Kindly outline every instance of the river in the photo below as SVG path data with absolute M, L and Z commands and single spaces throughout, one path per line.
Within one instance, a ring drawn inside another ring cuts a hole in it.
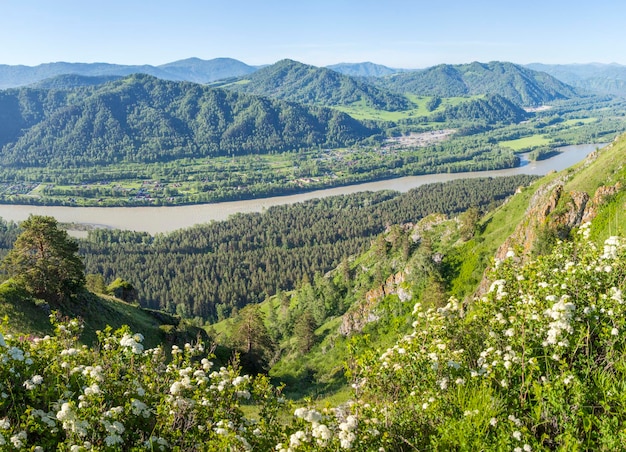
M 554 170 L 559 171 L 575 164 L 602 145 L 594 144 L 568 146 L 560 148 L 561 153 L 552 158 L 536 162 L 530 162 L 523 157 L 521 166 L 511 169 L 404 177 L 327 189 L 292 195 L 240 201 L 195 205 L 163 207 L 76 207 L 13 205 L 0 205 L 0 217 L 17 222 L 24 220 L 31 214 L 53 216 L 60 222 L 94 225 L 98 227 L 142 231 L 153 234 L 165 233 L 203 223 L 227 219 L 232 214 L 239 213 L 260 212 L 272 206 L 296 203 L 311 199 L 367 191 L 392 190 L 404 192 L 424 184 L 467 178 L 506 176 L 521 174 L 544 175 Z M 80 231 L 69 231 L 74 236 L 80 237 L 87 234 Z

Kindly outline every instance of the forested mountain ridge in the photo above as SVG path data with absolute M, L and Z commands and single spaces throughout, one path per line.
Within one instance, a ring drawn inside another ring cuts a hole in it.
M 573 88 L 547 74 L 529 69 L 512 63 L 504 62 L 496 62 L 484 63 L 474 62 L 469 64 L 457 65 L 451 65 L 443 64 L 420 71 L 406 72 L 371 80 L 377 85 L 397 93 L 446 97 L 493 94 L 498 94 L 522 106 L 534 106 L 543 104 L 554 100 L 571 98 L 579 96 Z
M 626 96 L 626 66 L 615 64 L 601 64 L 597 63 L 583 64 L 547 64 L 533 63 L 524 65 L 531 69 L 541 71 L 547 73 L 560 80 L 570 85 L 587 91 L 606 94 L 612 94 L 622 96 Z
M 231 58 L 218 58 L 210 60 L 201 60 L 197 58 L 191 58 L 168 63 L 160 66 L 144 65 L 123 65 L 104 63 L 73 63 L 63 62 L 47 63 L 36 66 L 10 65 L 0 65 L 0 89 L 11 88 L 32 84 L 61 75 L 106 76 L 126 76 L 138 73 L 148 74 L 165 80 L 186 81 L 205 83 L 224 78 L 239 76 L 255 71 L 257 68 Z
M 521 107 L 499 94 L 489 95 L 484 99 L 476 99 L 453 106 L 448 107 L 444 110 L 433 115 L 433 120 L 438 121 L 483 121 L 487 124 L 494 124 L 498 123 L 511 124 L 518 123 L 528 118 L 529 114 Z
M 357 103 L 362 103 L 373 108 L 389 111 L 406 110 L 411 106 L 409 100 L 402 95 L 395 94 L 376 87 L 359 79 L 345 75 L 330 69 L 312 66 L 286 59 L 263 68 L 247 76 L 240 78 L 238 82 L 226 84 L 225 88 L 247 93 L 265 96 L 307 104 L 313 104 L 330 106 L 349 105 Z
M 150 162 L 192 157 L 262 153 L 291 150 L 314 146 L 343 146 L 370 136 L 376 132 L 343 113 L 319 107 L 307 107 L 293 103 L 237 93 L 186 82 L 163 81 L 147 75 L 132 75 L 127 78 L 96 87 L 71 90 L 35 90 L 27 88 L 0 91 L 0 118 L 6 118 L 0 125 L 1 162 L 8 166 L 65 166 L 71 161 L 73 166 L 126 162 Z

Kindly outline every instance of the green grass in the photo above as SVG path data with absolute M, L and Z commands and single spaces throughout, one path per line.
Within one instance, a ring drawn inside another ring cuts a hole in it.
M 525 137 L 513 140 L 502 141 L 498 144 L 503 147 L 507 147 L 512 149 L 515 151 L 530 150 L 537 147 L 551 144 L 550 143 L 550 139 L 542 135 L 533 135 L 531 136 Z
M 391 112 L 377 109 L 367 106 L 363 101 L 347 106 L 333 107 L 359 120 L 396 121 L 413 118 L 423 117 L 427 117 L 433 112 L 429 112 L 426 106 L 431 97 L 427 96 L 423 96 L 407 95 L 410 101 L 415 104 L 415 108 L 407 110 Z M 472 97 L 462 97 L 442 98 L 442 102 L 434 112 L 441 111 L 449 106 L 453 106 L 484 96 L 474 96 Z
M 37 336 L 52 334 L 53 330 L 49 317 L 53 310 L 64 316 L 81 320 L 84 326 L 80 341 L 85 344 L 93 344 L 97 338 L 96 332 L 110 326 L 115 330 L 127 324 L 133 332 L 141 333 L 144 337 L 144 346 L 155 347 L 167 340 L 182 341 L 195 340 L 197 333 L 193 328 L 187 328 L 186 324 L 174 325 L 166 325 L 167 320 L 177 324 L 180 320 L 164 313 L 156 313 L 105 295 L 97 295 L 86 291 L 78 295 L 74 300 L 65 302 L 57 306 L 49 305 L 41 300 L 34 299 L 18 285 L 10 280 L 0 284 L 0 317 L 8 319 L 8 323 L 4 327 L 4 331 L 9 333 L 28 332 Z

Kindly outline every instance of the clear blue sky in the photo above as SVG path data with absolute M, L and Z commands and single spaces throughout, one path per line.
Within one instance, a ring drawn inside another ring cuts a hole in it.
M 498 60 L 524 64 L 534 62 L 551 63 L 626 62 L 626 3 L 619 0 L 553 0 L 474 0 L 252 0 L 150 0 L 0 0 L 0 64 L 22 64 L 31 66 L 55 61 L 158 65 L 190 57 L 206 58 L 231 57 L 252 65 L 269 64 L 285 58 L 319 66 L 345 62 L 372 62 L 400 68 L 422 68 L 441 63 L 460 63 Z

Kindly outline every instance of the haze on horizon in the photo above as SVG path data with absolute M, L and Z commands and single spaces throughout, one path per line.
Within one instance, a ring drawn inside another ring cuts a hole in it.
M 276 0 L 227 2 L 191 0 L 176 3 L 162 0 L 125 2 L 121 0 L 105 2 L 27 0 L 20 2 L 1 2 L 0 9 L 0 64 L 35 66 L 44 63 L 62 61 L 69 62 L 159 65 L 191 57 L 208 60 L 220 57 L 234 58 L 251 65 L 271 64 L 286 57 L 319 67 L 344 62 L 371 62 L 397 68 L 422 68 L 442 63 L 453 64 L 497 60 L 525 64 L 536 62 L 558 64 L 599 62 L 626 64 L 626 56 L 618 50 L 626 39 L 626 30 L 621 22 L 626 15 L 626 4 L 607 0 L 582 3 L 560 0 L 550 2 L 534 0 L 507 2 L 489 0 L 433 2 L 402 0 L 377 1 L 373 0 L 319 0 L 315 2 L 289 2 Z

